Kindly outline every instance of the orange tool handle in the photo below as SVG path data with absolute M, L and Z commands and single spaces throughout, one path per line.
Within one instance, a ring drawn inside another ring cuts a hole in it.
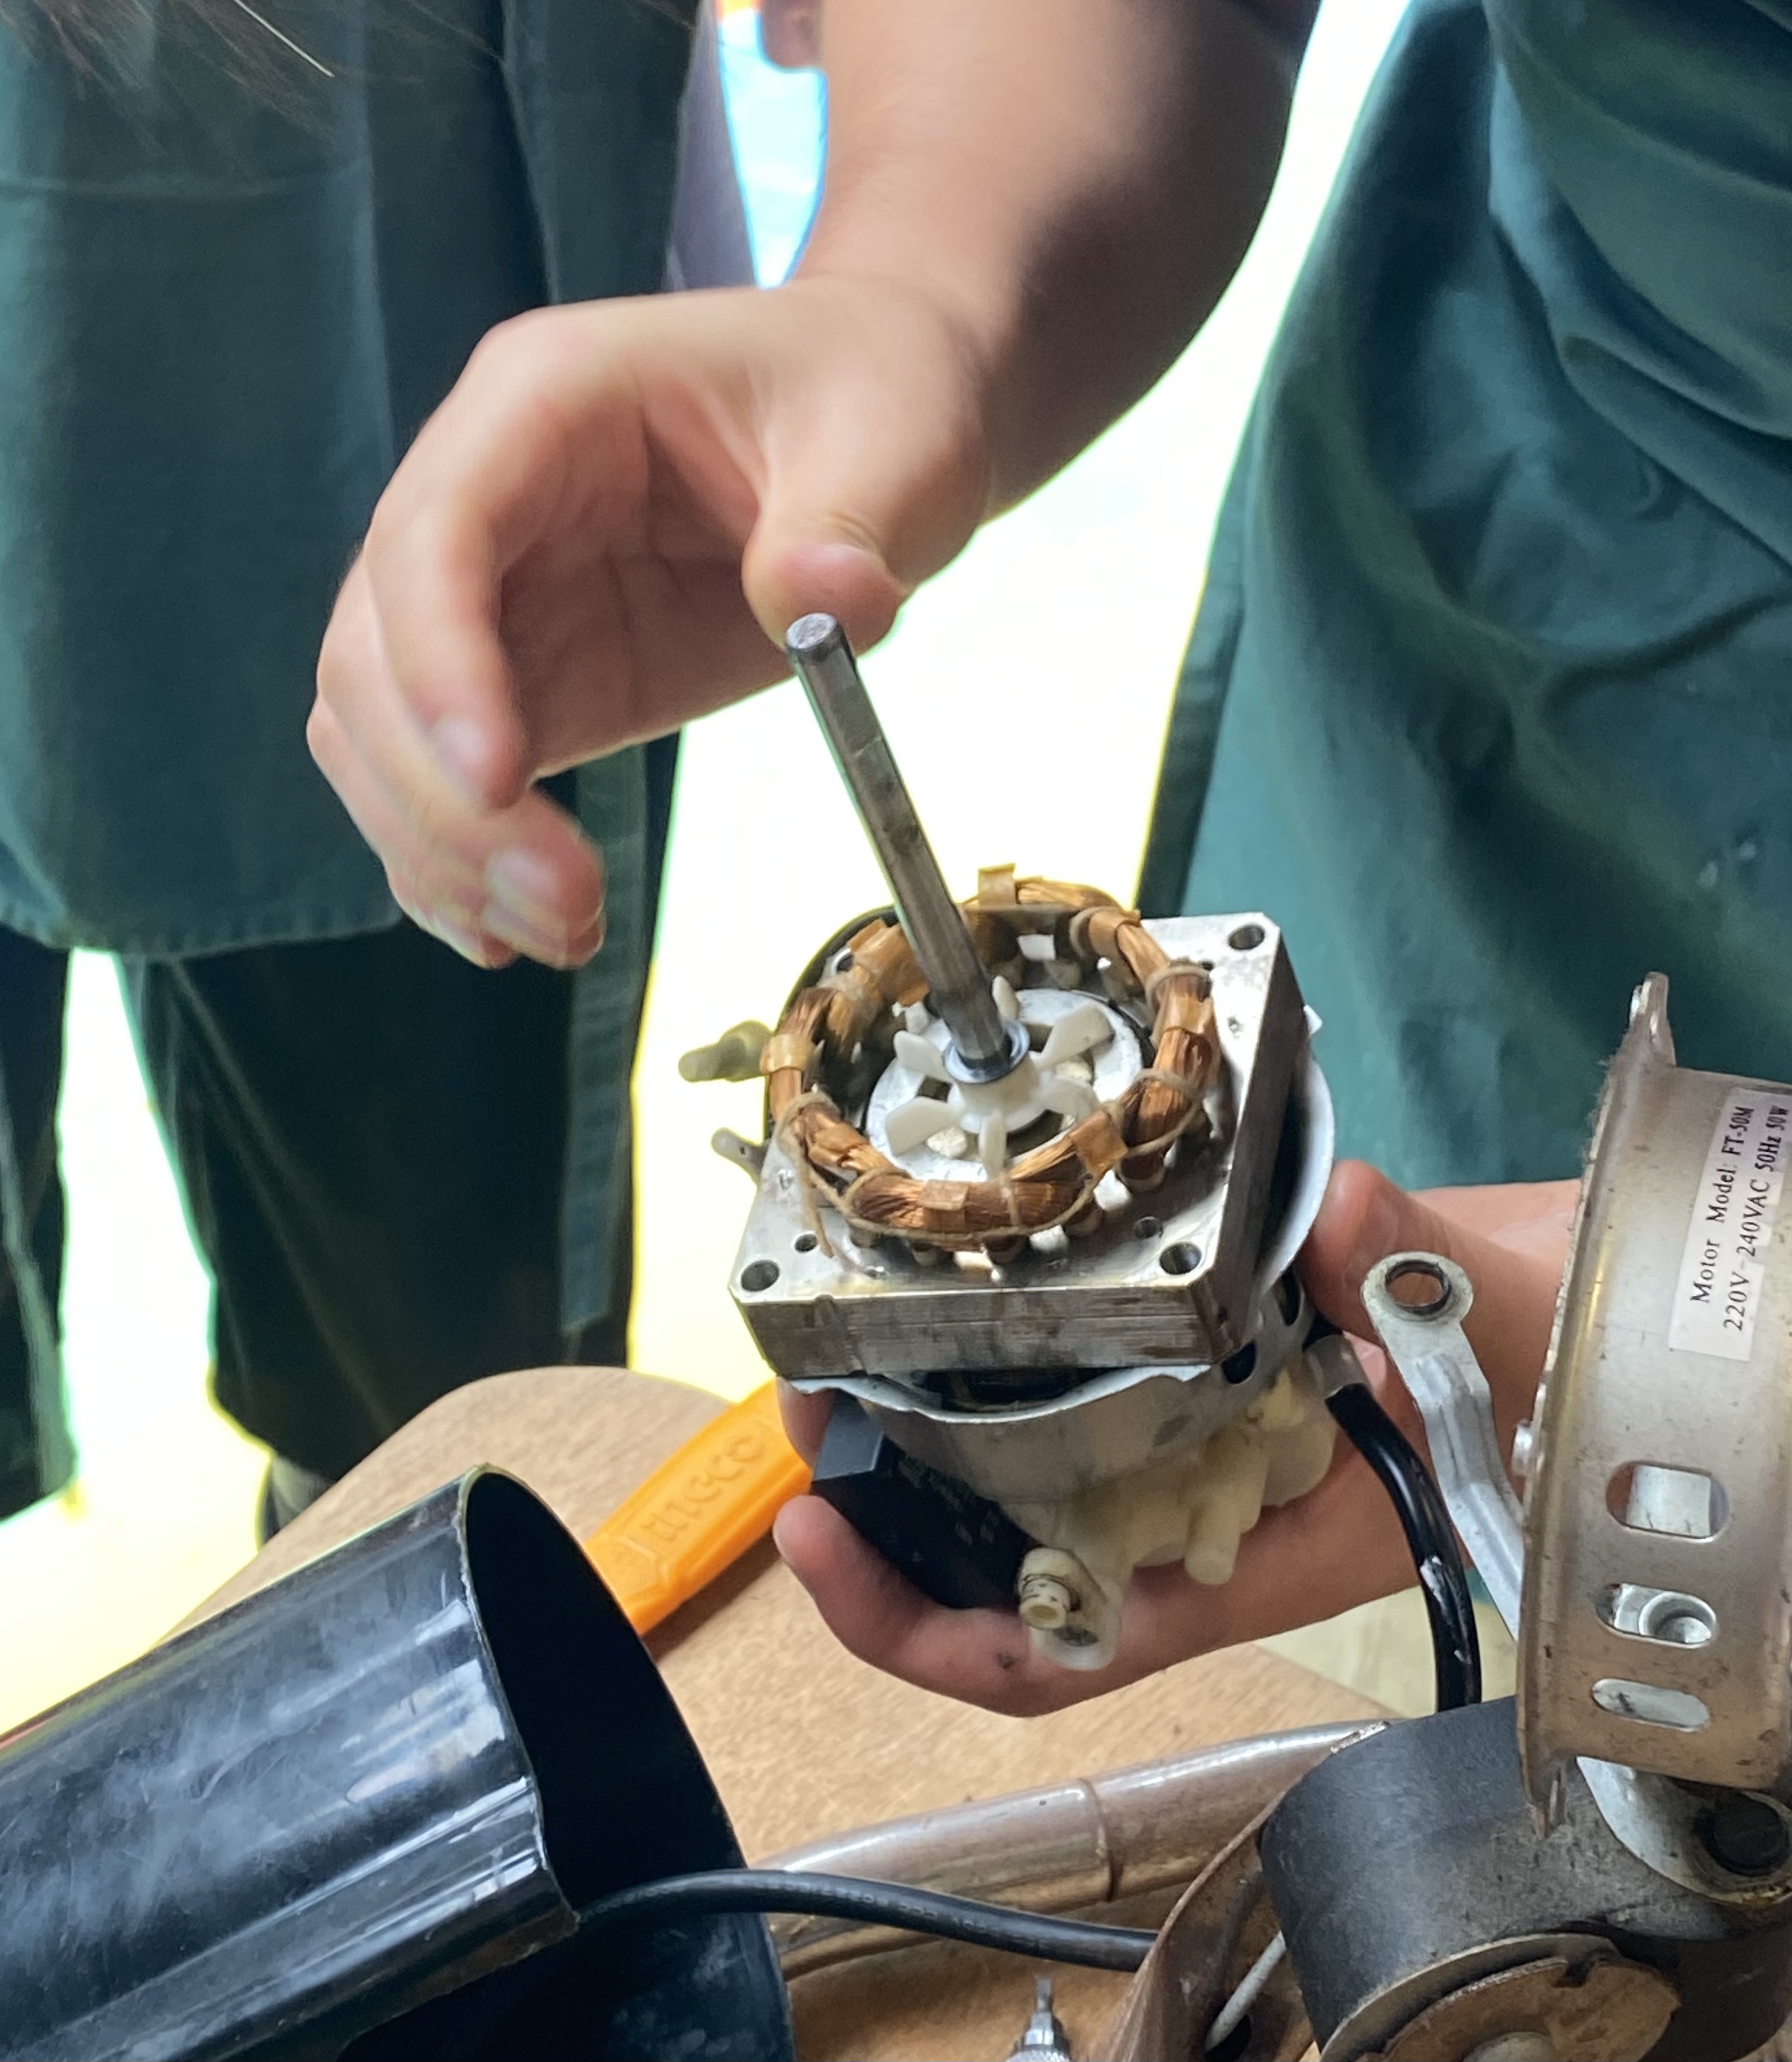
M 586 1551 L 638 1632 L 645 1634 L 709 1583 L 766 1534 L 782 1504 L 808 1487 L 811 1470 L 784 1434 L 774 1382 L 768 1382 L 703 1428 L 641 1484 L 585 1542 Z

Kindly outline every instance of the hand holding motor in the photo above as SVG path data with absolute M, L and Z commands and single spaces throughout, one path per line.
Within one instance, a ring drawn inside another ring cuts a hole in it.
M 1200 1587 L 1175 1567 L 1139 1571 L 1129 1592 L 1119 1655 L 1106 1671 L 1072 1675 L 1036 1654 L 1016 1613 L 944 1611 L 906 1584 L 832 1509 L 811 1497 L 788 1504 L 776 1522 L 778 1546 L 840 1639 L 860 1657 L 923 1687 L 1011 1714 L 1037 1713 L 1099 1694 L 1197 1654 L 1293 1628 L 1407 1586 L 1413 1576 L 1405 1544 L 1384 1494 L 1359 1456 L 1341 1440 L 1330 1472 L 1308 1497 L 1265 1514 L 1241 1544 L 1236 1574 L 1223 1587 Z M 1433 1250 L 1459 1262 L 1477 1293 L 1466 1327 L 1493 1389 L 1502 1445 L 1529 1409 L 1546 1348 L 1577 1188 L 1572 1182 L 1445 1190 L 1412 1197 L 1361 1162 L 1339 1165 L 1299 1264 L 1313 1302 L 1360 1342 L 1371 1334 L 1357 1292 L 1373 1262 L 1397 1250 Z M 1377 1394 L 1413 1444 L 1425 1451 L 1418 1414 L 1377 1348 L 1359 1346 Z M 827 1400 L 785 1391 L 786 1422 L 794 1442 L 812 1454 L 826 1419 Z

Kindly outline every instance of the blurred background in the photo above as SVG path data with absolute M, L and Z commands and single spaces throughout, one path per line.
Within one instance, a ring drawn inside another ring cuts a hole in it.
M 991 527 L 910 606 L 866 673 L 950 880 L 968 893 L 979 865 L 1006 862 L 1132 896 L 1169 704 L 1219 500 L 1263 357 L 1402 0 L 1329 0 L 1305 62 L 1284 164 L 1263 228 L 1235 284 L 1202 335 L 1152 395 L 1044 492 Z M 207 1397 L 206 1281 L 186 1235 L 106 960 L 82 955 L 74 967 L 61 1127 L 71 1219 L 63 1317 L 81 1473 L 71 1490 L 0 1525 L 0 1730 L 131 1658 L 247 1559 L 264 1454 L 216 1414 Z M 885 895 L 798 692 L 787 686 L 696 726 L 684 749 L 655 973 L 637 1076 L 639 1249 L 634 1364 L 734 1398 L 765 1376 L 726 1288 L 750 1188 L 708 1145 L 718 1125 L 757 1135 L 757 1085 L 688 1087 L 676 1075 L 677 1055 L 745 1016 L 773 1017 L 792 976 L 836 924 Z M 783 279 L 798 253 L 814 203 L 826 120 L 823 82 L 764 62 L 753 8 L 722 0 L 724 77 L 762 283 Z M 1429 1708 L 1429 1663 L 1416 1600 L 1407 1597 L 1276 1644 L 1405 1710 Z M 1100 767 L 1099 806 L 1073 818 L 1064 798 Z

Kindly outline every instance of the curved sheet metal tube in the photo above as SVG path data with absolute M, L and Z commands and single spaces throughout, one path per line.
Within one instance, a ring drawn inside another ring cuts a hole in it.
M 771 1858 L 766 1866 L 832 1871 L 932 1888 L 1050 1913 L 1081 1910 L 1189 1883 L 1240 1827 L 1337 1747 L 1380 1729 L 1377 1724 L 1341 1723 L 1233 1743 L 1184 1756 L 892 1821 L 837 1835 Z M 771 1932 L 787 1977 L 913 1943 L 913 1936 L 883 1928 L 794 1916 L 772 1919 Z

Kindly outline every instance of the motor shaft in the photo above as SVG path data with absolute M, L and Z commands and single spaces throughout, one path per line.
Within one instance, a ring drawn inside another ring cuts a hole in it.
M 832 616 L 811 613 L 796 620 L 787 635 L 787 652 L 804 687 L 890 887 L 905 933 L 930 986 L 930 1005 L 948 1028 L 955 1073 L 967 1081 L 987 1083 L 1009 1073 L 1028 1049 L 1024 1036 L 1003 1018 L 966 925 L 948 891 L 862 680 L 844 629 Z

